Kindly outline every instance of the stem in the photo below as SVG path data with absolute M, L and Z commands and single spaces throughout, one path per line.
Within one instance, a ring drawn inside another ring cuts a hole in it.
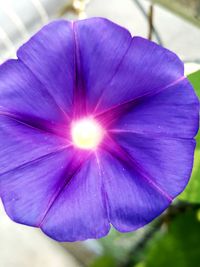
M 143 6 L 140 2 L 139 0 L 132 0 L 135 5 L 137 5 L 138 8 L 141 12 L 145 18 L 146 19 L 148 20 L 148 15 L 145 10 Z M 158 44 L 163 45 L 163 43 L 158 31 L 157 31 L 156 27 L 152 25 L 153 27 L 153 29 L 152 29 L 156 39 L 158 43 Z
M 150 4 L 149 12 L 148 17 L 149 28 L 148 39 L 151 40 L 152 40 L 153 30 L 154 29 L 153 25 L 153 21 L 154 9 L 153 4 Z

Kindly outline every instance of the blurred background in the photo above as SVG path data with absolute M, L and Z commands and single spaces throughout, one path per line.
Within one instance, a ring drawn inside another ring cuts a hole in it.
M 84 242 L 66 243 L 58 243 L 43 235 L 40 230 L 13 223 L 5 214 L 2 205 L 0 205 L 0 267 L 77 267 L 81 266 L 98 267 L 200 267 L 200 147 L 198 142 L 195 154 L 195 162 L 191 180 L 185 191 L 162 216 L 143 228 L 133 233 L 121 234 L 113 229 L 107 237 L 99 240 L 88 240 Z M 88 17 L 98 16 L 105 17 L 127 28 L 134 35 L 138 35 L 148 38 L 177 53 L 185 63 L 185 71 L 200 97 L 200 0 L 158 0 L 152 1 L 140 0 L 21 0 L 0 0 L 0 64 L 10 57 L 14 58 L 18 47 L 27 40 L 45 24 L 50 20 L 59 18 L 74 19 L 82 19 Z M 199 134 L 196 139 L 200 140 Z

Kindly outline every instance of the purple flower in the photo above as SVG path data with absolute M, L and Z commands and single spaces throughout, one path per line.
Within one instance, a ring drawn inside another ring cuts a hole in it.
M 176 196 L 182 191 L 188 182 L 192 169 L 195 144 L 194 138 L 198 129 L 198 100 L 191 85 L 184 76 L 183 65 L 175 54 L 145 39 L 138 37 L 132 38 L 128 31 L 105 19 L 94 18 L 73 23 L 62 20 L 53 22 L 43 28 L 18 50 L 18 59 L 5 62 L 0 68 L 0 194 L 7 213 L 11 219 L 19 223 L 39 227 L 48 235 L 59 241 L 71 241 L 102 237 L 108 233 L 111 224 L 118 230 L 122 232 L 132 231 L 148 223 L 165 210 Z

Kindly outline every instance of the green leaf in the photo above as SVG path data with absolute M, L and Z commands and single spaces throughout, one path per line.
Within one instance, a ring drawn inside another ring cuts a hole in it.
M 104 255 L 102 256 L 97 258 L 90 266 L 91 267 L 116 267 L 116 262 L 114 258 L 110 255 Z
M 199 98 L 200 98 L 200 70 L 197 71 L 189 75 L 188 76 L 189 81 L 190 81 L 194 88 Z
M 199 243 L 200 237 L 200 221 L 198 220 L 197 211 L 191 210 L 179 215 L 169 224 L 169 228 L 165 229 L 164 233 L 158 232 L 150 242 L 146 252 L 146 256 L 145 267 L 182 267 L 200 266 L 200 247 Z
M 197 143 L 197 144 L 194 157 L 194 164 L 192 174 L 189 182 L 186 188 L 183 192 L 179 197 L 180 200 L 187 201 L 193 203 L 200 203 L 200 132 L 199 132 L 196 139 Z
M 192 173 L 191 178 L 188 185 L 185 190 L 179 197 L 179 199 L 193 203 L 200 203 L 200 131 L 199 131 L 196 138 L 197 144 L 194 157 L 194 164 Z M 199 98 L 200 98 L 200 70 L 196 72 L 189 75 L 188 78 L 192 84 Z

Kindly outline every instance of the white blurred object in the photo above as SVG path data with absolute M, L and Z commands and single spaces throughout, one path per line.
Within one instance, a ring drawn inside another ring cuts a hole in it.
M 148 21 L 146 15 L 149 10 L 149 1 L 141 0 L 67 0 L 0 0 L 0 63 L 11 57 L 15 57 L 15 53 L 18 47 L 29 38 L 33 34 L 51 19 L 57 18 L 61 16 L 67 19 L 73 19 L 96 16 L 105 17 L 129 29 L 132 34 L 147 37 L 148 33 Z M 179 17 L 159 6 L 155 4 L 154 9 L 154 26 L 162 42 L 163 46 L 175 52 L 186 62 L 200 62 L 200 55 L 199 51 L 200 43 L 200 29 L 191 24 Z M 138 8 L 138 2 L 141 8 Z M 154 36 L 153 40 L 157 41 Z
M 5 213 L 1 201 L 0 203 L 0 266 L 3 267 L 68 267 L 80 267 L 81 265 L 64 249 L 56 242 L 52 240 L 40 232 L 40 230 L 36 228 L 29 227 L 12 222 Z
M 154 25 L 162 41 L 162 45 L 178 54 L 182 60 L 187 61 L 200 63 L 200 28 L 198 28 L 186 21 L 182 18 L 172 13 L 161 6 L 155 4 L 154 9 L 154 17 L 153 19 Z M 147 13 L 149 12 L 150 1 L 140 0 L 92 0 L 86 9 L 87 16 L 103 16 L 127 28 L 133 35 L 138 36 L 142 36 L 147 38 L 148 34 L 148 21 L 146 17 L 136 3 L 139 2 L 144 12 Z M 153 40 L 157 41 L 154 36 Z
M 49 19 L 54 18 L 64 5 L 71 2 L 71 0 L 9 0 L 0 0 L 0 63 L 10 57 L 15 57 L 16 49 L 26 40 L 37 30 L 43 25 L 47 23 Z
M 185 63 L 184 66 L 184 72 L 186 76 L 199 70 L 200 70 L 200 64 L 199 64 L 192 62 L 187 62 L 189 63 Z

